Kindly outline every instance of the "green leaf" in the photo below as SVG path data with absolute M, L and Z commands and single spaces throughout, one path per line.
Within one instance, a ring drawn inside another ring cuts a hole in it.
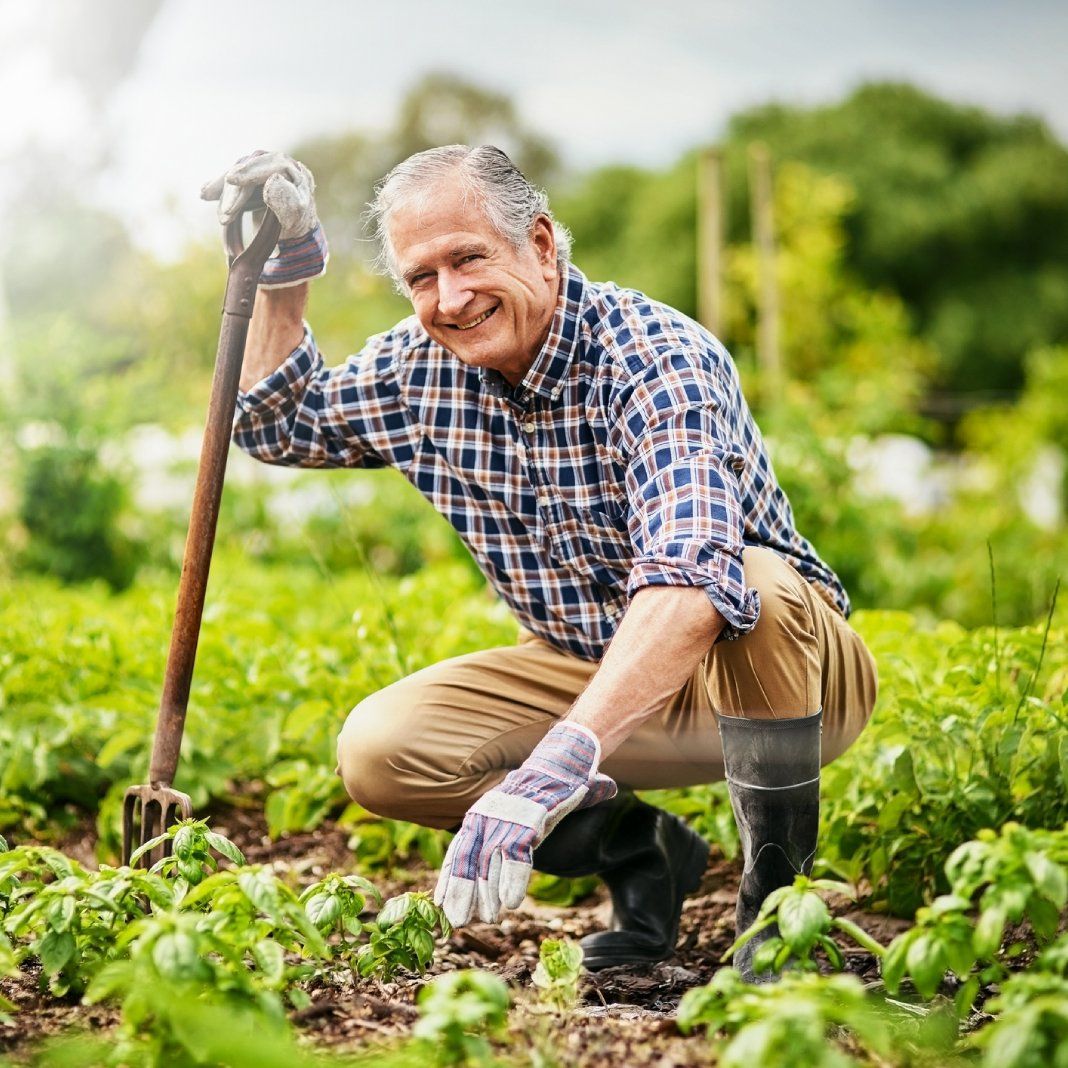
M 801 892 L 785 896 L 778 909 L 778 919 L 780 934 L 796 956 L 803 956 L 810 950 L 819 935 L 826 932 L 830 926 L 830 915 L 826 905 L 817 893 Z
M 413 902 L 412 896 L 409 892 L 387 899 L 377 918 L 377 922 L 380 927 L 385 929 L 402 921 L 411 909 Z
M 767 972 L 778 972 L 782 966 L 776 963 L 783 950 L 789 952 L 789 946 L 780 937 L 771 937 L 758 946 L 753 955 L 751 964 L 755 973 L 759 974 Z
M 943 947 L 930 933 L 921 933 L 908 948 L 906 958 L 908 971 L 921 995 L 926 998 L 933 997 L 940 985 L 946 969 L 946 962 Z
M 337 896 L 329 893 L 319 893 L 310 898 L 303 906 L 309 918 L 320 931 L 327 931 L 332 928 L 342 913 L 341 903 Z
M 143 844 L 132 852 L 129 863 L 133 867 L 141 857 L 150 852 L 169 839 L 169 834 L 162 834 L 151 839 Z
M 433 957 L 434 951 L 434 939 L 427 930 L 417 929 L 409 932 L 406 939 L 420 964 L 420 970 L 428 964 Z
M 833 939 L 826 935 L 822 934 L 818 936 L 818 942 L 826 954 L 833 969 L 837 971 L 842 971 L 845 966 L 845 958 L 841 949 Z
M 202 881 L 204 877 L 204 871 L 199 861 L 191 858 L 187 855 L 185 856 L 176 856 L 176 866 L 182 877 L 191 885 L 195 885 Z
M 1064 908 L 1068 895 L 1068 882 L 1064 868 L 1047 856 L 1040 853 L 1030 852 L 1025 855 L 1025 863 L 1041 894 L 1059 909 Z
M 161 975 L 165 978 L 178 981 L 187 981 L 195 979 L 202 973 L 203 967 L 196 938 L 188 931 L 167 931 L 158 938 L 152 948 L 152 959 Z
M 51 931 L 37 944 L 36 951 L 40 959 L 44 974 L 50 976 L 59 972 L 73 957 L 76 947 L 74 935 L 68 931 Z
M 277 983 L 282 980 L 284 972 L 284 953 L 282 948 L 278 943 L 268 939 L 264 939 L 254 945 L 252 949 L 252 955 L 259 969 L 270 982 Z
M 197 844 L 198 836 L 193 827 L 187 824 L 182 824 L 175 830 L 172 843 L 172 853 L 179 861 L 191 859 L 190 855 Z
M 881 972 L 886 989 L 891 995 L 895 995 L 906 972 L 908 947 L 911 941 L 911 932 L 906 932 L 893 940 L 888 947 L 881 963 Z
M 764 900 L 758 913 L 758 917 L 763 918 L 772 914 L 778 907 L 781 901 L 788 896 L 796 892 L 793 885 L 778 888 L 770 893 Z
M 419 918 L 422 923 L 429 927 L 433 927 L 437 920 L 437 909 L 431 901 L 421 897 L 413 899 L 413 906 L 415 913 Z
M 243 871 L 238 876 L 238 884 L 242 891 L 251 903 L 261 911 L 269 915 L 277 909 L 279 902 L 277 889 L 275 885 L 273 876 L 263 871 Z
M 1044 898 L 1034 898 L 1028 909 L 1028 916 L 1035 934 L 1041 942 L 1049 941 L 1056 933 L 1060 922 L 1061 912 L 1053 903 Z
M 312 1003 L 312 999 L 306 991 L 298 987 L 289 989 L 286 995 L 291 1005 L 295 1010 L 300 1011 L 309 1007 Z
M 971 1011 L 979 991 L 980 982 L 978 976 L 973 975 L 963 983 L 954 998 L 954 1006 L 958 1019 L 965 1019 Z
M 989 961 L 995 960 L 1001 946 L 1006 920 L 1006 913 L 1002 908 L 992 907 L 981 910 L 973 938 L 973 945 L 976 953 L 979 958 Z
M 245 858 L 237 846 L 224 836 L 216 832 L 208 831 L 206 837 L 208 844 L 219 854 L 238 866 L 242 866 L 246 863 Z
M 76 904 L 73 896 L 68 894 L 58 900 L 49 912 L 49 923 L 53 930 L 60 932 L 69 930 L 74 917 Z

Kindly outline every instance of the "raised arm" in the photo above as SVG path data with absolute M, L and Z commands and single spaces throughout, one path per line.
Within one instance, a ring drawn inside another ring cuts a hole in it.
M 305 282 L 291 287 L 272 289 L 260 288 L 257 293 L 254 311 L 250 324 L 239 388 L 246 392 L 278 369 L 304 339 L 304 316 L 308 300 L 309 285 Z

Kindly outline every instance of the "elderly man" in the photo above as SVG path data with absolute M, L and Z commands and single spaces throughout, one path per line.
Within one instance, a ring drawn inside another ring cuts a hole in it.
M 614 911 L 611 929 L 582 939 L 585 963 L 591 969 L 664 960 L 674 951 L 684 896 L 699 887 L 708 846 L 681 821 L 637 798 L 632 791 L 727 780 L 745 854 L 736 918 L 739 933 L 749 927 L 766 895 L 811 866 L 816 847 L 820 767 L 853 743 L 869 717 L 877 690 L 873 659 L 847 621 L 848 599 L 837 578 L 796 529 L 725 348 L 695 322 L 639 292 L 591 282 L 570 262 L 569 236 L 554 220 L 546 200 L 496 147 L 451 146 L 417 154 L 396 167 L 379 186 L 372 208 L 383 266 L 411 301 L 414 313 L 336 368 L 327 369 L 304 319 L 308 280 L 325 270 L 326 252 L 307 168 L 280 154 L 256 154 L 204 189 L 227 222 L 257 187 L 284 224 L 278 252 L 265 271 L 249 335 L 235 426 L 236 443 L 265 462 L 315 467 L 397 467 L 452 524 L 521 625 L 518 643 L 436 663 L 363 700 L 348 717 L 338 741 L 339 769 L 350 796 L 377 814 L 455 830 L 436 894 L 453 924 L 497 920 L 502 909 L 521 904 L 532 868 L 566 877 L 598 873 L 609 886 Z M 735 963 L 752 980 L 754 939 Z

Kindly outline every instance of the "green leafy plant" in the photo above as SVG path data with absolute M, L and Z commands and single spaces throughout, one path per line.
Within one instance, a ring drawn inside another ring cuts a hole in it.
M 0 978 L 17 975 L 18 971 L 17 961 L 14 949 L 7 935 L 0 931 Z M 11 1013 L 16 1010 L 16 1006 L 5 997 L 0 996 L 0 1023 L 9 1024 L 14 1022 Z
M 546 938 L 539 947 L 539 961 L 532 975 L 532 982 L 539 989 L 541 1000 L 561 1011 L 572 1008 L 578 1002 L 583 956 L 582 947 L 570 940 Z
M 198 884 L 211 872 L 219 870 L 216 854 L 237 865 L 246 863 L 239 849 L 224 836 L 210 829 L 206 820 L 186 819 L 177 823 L 158 836 L 144 843 L 131 854 L 131 864 L 135 864 L 142 857 L 164 843 L 170 843 L 170 853 L 157 862 L 151 869 L 154 873 L 176 876 L 176 884 L 180 896 L 190 887 Z
M 21 881 L 17 902 L 4 920 L 4 931 L 22 942 L 15 959 L 21 964 L 29 957 L 40 958 L 41 980 L 55 996 L 82 993 L 93 975 L 108 961 L 115 958 L 125 927 L 149 909 L 166 909 L 174 903 L 174 890 L 166 881 L 154 875 L 126 868 L 88 873 L 71 861 L 69 873 L 43 881 L 40 877 Z M 17 860 L 18 849 L 6 855 Z
M 426 1041 L 433 1054 L 434 1063 L 444 1065 L 489 1064 L 491 1059 L 491 1048 L 485 1036 L 494 1037 L 503 1034 L 511 1001 L 507 986 L 499 978 L 483 971 L 465 969 L 437 977 L 421 990 L 418 997 L 420 1017 L 414 1028 L 415 1037 Z
M 359 876 L 334 873 L 323 880 L 305 889 L 298 899 L 308 917 L 323 936 L 335 936 L 332 951 L 335 956 L 346 956 L 354 951 L 355 940 L 363 933 L 365 926 L 359 918 L 370 898 L 380 905 L 382 900 L 380 893 L 370 882 Z
M 247 966 L 254 966 L 269 990 L 287 990 L 290 1002 L 299 1007 L 306 1003 L 306 995 L 293 984 L 313 973 L 315 966 L 287 965 L 284 957 L 287 951 L 320 961 L 329 961 L 333 955 L 325 940 L 292 889 L 265 867 L 250 867 L 237 870 L 221 871 L 209 877 L 182 900 L 181 908 L 203 912 L 205 929 L 243 955 Z
M 880 704 L 870 724 L 850 751 L 825 769 L 820 865 L 864 891 L 872 904 L 906 918 L 949 887 L 944 868 L 946 854 L 987 828 L 1014 822 L 1033 828 L 1062 826 L 1068 816 L 1068 792 L 1048 788 L 1068 777 L 1068 634 L 1052 614 L 1044 625 L 1009 631 L 989 628 L 969 633 L 949 622 L 923 632 L 909 616 L 882 613 L 857 620 L 880 664 Z
M 753 968 L 757 973 L 770 972 L 779 973 L 789 963 L 791 967 L 804 971 L 817 971 L 819 966 L 813 954 L 820 949 L 833 969 L 840 972 L 845 966 L 844 955 L 830 933 L 837 930 L 877 957 L 883 956 L 884 948 L 850 920 L 833 916 L 821 896 L 821 892 L 850 896 L 850 889 L 846 884 L 798 875 L 792 885 L 780 888 L 769 894 L 762 905 L 755 923 L 735 941 L 724 955 L 727 960 L 752 938 L 773 925 L 778 924 L 778 934 L 773 935 L 760 945 L 753 957 Z
M 433 957 L 436 931 L 445 939 L 450 935 L 452 928 L 443 911 L 424 893 L 407 892 L 387 901 L 375 919 L 365 926 L 370 940 L 358 950 L 356 958 L 357 969 L 361 976 L 375 975 L 388 980 L 403 968 L 423 974 Z
M 348 844 L 364 869 L 375 871 L 382 870 L 388 872 L 411 857 L 417 857 L 430 868 L 440 868 L 450 836 L 448 832 L 403 821 L 378 817 L 355 803 L 350 803 L 339 817 L 339 824 L 352 829 Z
M 968 1045 L 983 1050 L 983 1068 L 1059 1068 L 1068 1063 L 1068 934 L 1063 936 L 1041 953 L 1030 970 L 1012 976 L 1001 987 L 998 995 L 985 1005 L 986 1011 L 996 1014 L 995 1019 L 968 1038 Z
M 96 447 L 68 442 L 58 445 L 45 445 L 24 454 L 19 516 L 30 538 L 21 558 L 24 566 L 71 583 L 101 578 L 117 591 L 129 587 L 136 573 L 140 548 L 121 527 L 120 519 L 127 504 L 128 490 L 122 479 L 101 466 Z
M 917 912 L 914 926 L 893 940 L 883 959 L 883 978 L 889 992 L 895 993 L 907 975 L 923 997 L 932 998 L 949 970 L 963 982 L 955 998 L 958 1015 L 968 1012 L 982 984 L 999 981 L 1006 972 L 1002 946 L 1007 926 L 1027 920 L 1040 943 L 1053 937 L 1068 897 L 1068 881 L 1061 859 L 1068 845 L 1068 833 L 1032 831 L 1010 822 L 998 833 L 988 830 L 956 849 L 944 866 L 952 891 Z
M 756 986 L 745 983 L 734 969 L 720 969 L 708 985 L 687 991 L 680 1004 L 676 1021 L 684 1035 L 703 1027 L 711 1037 L 722 1036 L 727 1040 L 717 1052 L 717 1063 L 725 1068 L 790 1068 L 802 1064 L 816 1068 L 846 1068 L 863 1063 L 843 1051 L 830 1037 L 843 1027 L 868 1051 L 885 1056 L 890 1051 L 890 1038 L 885 1023 L 866 999 L 862 983 L 851 975 L 824 976 L 799 972 L 785 974 L 778 983 Z
M 285 1030 L 285 1019 L 275 974 L 246 967 L 246 945 L 237 945 L 202 914 L 183 912 L 147 917 L 130 926 L 123 935 L 129 957 L 109 964 L 94 977 L 84 998 L 87 1003 L 116 1000 L 121 1004 L 123 1046 L 142 1052 L 149 1064 L 199 1064 L 205 1041 L 183 1010 L 187 1004 L 205 1003 L 226 1008 L 241 1019 L 253 1012 L 262 1025 L 277 1033 Z

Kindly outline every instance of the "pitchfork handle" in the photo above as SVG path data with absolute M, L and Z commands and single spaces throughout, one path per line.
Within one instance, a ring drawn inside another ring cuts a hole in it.
M 230 263 L 214 375 L 180 579 L 177 604 L 148 778 L 152 786 L 171 786 L 177 768 L 223 486 L 233 418 L 247 334 L 261 272 L 278 241 L 281 224 L 268 209 L 247 249 L 243 247 L 240 215 L 226 229 L 226 244 Z

